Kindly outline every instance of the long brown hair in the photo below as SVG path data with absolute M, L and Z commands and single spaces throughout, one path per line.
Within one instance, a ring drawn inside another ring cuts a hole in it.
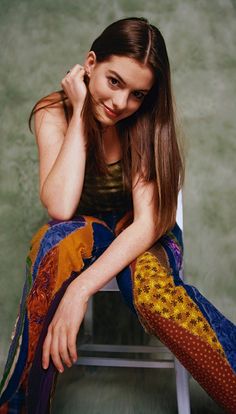
M 122 159 L 125 185 L 130 189 L 132 184 L 131 175 L 138 173 L 140 177 L 146 181 L 156 180 L 157 188 L 157 224 L 159 234 L 163 234 L 175 224 L 178 193 L 183 184 L 184 178 L 184 165 L 183 152 L 177 137 L 174 101 L 172 94 L 170 66 L 165 42 L 161 33 L 156 27 L 150 24 L 147 19 L 133 17 L 119 20 L 109 25 L 93 43 L 90 50 L 95 52 L 97 62 L 103 62 L 107 60 L 113 55 L 131 57 L 144 64 L 148 65 L 152 68 L 155 78 L 154 84 L 137 111 L 129 117 L 116 123 L 117 131 L 122 141 L 123 155 Z M 102 129 L 92 110 L 93 99 L 88 89 L 82 113 L 87 141 L 87 165 L 93 164 L 99 173 L 107 172 L 102 142 Z M 62 90 L 53 93 L 39 100 L 32 109 L 29 120 L 30 127 L 33 114 L 42 108 L 48 107 L 67 99 L 66 94 Z

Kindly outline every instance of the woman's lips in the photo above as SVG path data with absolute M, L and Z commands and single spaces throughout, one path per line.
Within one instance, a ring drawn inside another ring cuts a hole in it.
M 104 109 L 107 115 L 113 118 L 116 118 L 119 114 L 115 112 L 114 112 L 108 107 L 104 104 L 103 105 Z

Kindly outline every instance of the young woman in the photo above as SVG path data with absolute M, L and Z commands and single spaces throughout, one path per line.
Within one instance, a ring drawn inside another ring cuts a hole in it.
M 171 87 L 170 69 L 165 43 L 160 31 L 143 18 L 126 18 L 111 24 L 93 43 L 83 65 L 77 64 L 63 78 L 61 91 L 53 93 L 37 102 L 31 113 L 34 118 L 34 127 L 39 153 L 40 198 L 52 220 L 40 228 L 32 238 L 27 263 L 26 279 L 19 313 L 1 386 L 0 413 L 17 413 L 42 414 L 50 412 L 52 398 L 58 372 L 63 372 L 65 364 L 68 368 L 77 360 L 76 339 L 90 297 L 115 276 L 126 302 L 139 319 L 146 332 L 156 335 L 176 356 L 214 400 L 229 413 L 236 413 L 236 327 L 217 310 L 195 287 L 185 284 L 179 276 L 182 260 L 183 248 L 180 229 L 175 222 L 178 192 L 182 186 L 184 173 L 183 160 L 177 139 Z

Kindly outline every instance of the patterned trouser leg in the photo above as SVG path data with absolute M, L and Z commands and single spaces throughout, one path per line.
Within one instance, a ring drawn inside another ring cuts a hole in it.
M 115 238 L 113 231 L 105 222 L 95 217 L 85 216 L 79 216 L 69 221 L 51 221 L 40 228 L 32 239 L 29 253 L 27 258 L 26 279 L 19 312 L 8 357 L 0 387 L 0 414 L 13 414 L 24 413 L 27 408 L 27 414 L 45 414 L 50 412 L 51 403 L 57 372 L 51 360 L 48 370 L 43 370 L 41 365 L 42 355 L 42 346 L 50 323 L 60 301 L 68 285 L 75 278 L 100 255 Z
M 140 321 L 146 332 L 156 336 L 165 344 L 213 399 L 229 413 L 236 414 L 236 326 L 226 318 L 194 287 L 183 282 L 179 275 L 182 261 L 182 251 L 181 232 L 176 224 L 173 230 L 164 236 L 150 249 L 139 256 L 130 267 L 131 271 L 129 276 L 127 270 L 121 272 L 117 279 L 124 297 L 133 311 L 134 307 Z M 131 279 L 133 287 L 128 287 Z

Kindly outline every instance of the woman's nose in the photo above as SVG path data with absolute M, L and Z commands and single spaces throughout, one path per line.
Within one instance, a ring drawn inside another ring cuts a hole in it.
M 122 94 L 120 90 L 119 93 L 115 94 L 115 96 L 113 98 L 113 105 L 114 109 L 120 111 L 125 109 L 127 105 L 128 98 L 128 94 L 124 92 Z

